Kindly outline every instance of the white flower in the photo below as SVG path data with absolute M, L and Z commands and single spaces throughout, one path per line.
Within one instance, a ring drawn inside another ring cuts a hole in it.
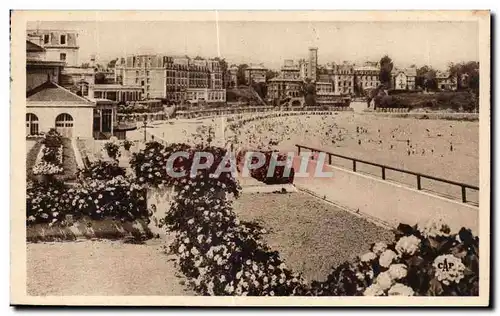
M 407 269 L 406 265 L 402 264 L 392 264 L 389 268 L 389 270 L 388 271 L 392 279 L 397 280 L 404 278 L 407 274 Z
M 234 292 L 234 287 L 232 285 L 228 284 L 227 284 L 224 290 L 226 290 L 224 291 L 230 294 Z
M 391 276 L 388 271 L 386 271 L 379 274 L 376 279 L 376 282 L 382 290 L 386 290 L 390 288 L 393 282 L 393 280 Z
M 376 254 L 372 252 L 368 252 L 364 254 L 360 257 L 360 260 L 363 262 L 369 262 L 375 259 L 376 259 Z
M 190 224 L 190 225 L 194 223 L 194 219 L 190 219 L 190 221 L 189 219 L 187 223 Z
M 381 296 L 385 293 L 384 292 L 377 283 L 374 283 L 367 288 L 366 288 L 363 294 L 365 296 Z
M 407 254 L 412 255 L 419 249 L 420 245 L 420 239 L 413 235 L 409 236 L 407 236 L 401 237 L 397 243 L 396 244 L 395 248 L 399 254 Z
M 195 247 L 194 246 L 191 250 L 191 254 L 196 255 L 200 254 L 199 253 L 198 249 Z
M 448 286 L 451 282 L 459 283 L 464 276 L 465 267 L 461 260 L 453 255 L 452 254 L 438 256 L 434 261 L 433 266 L 435 270 L 435 275 L 439 281 Z
M 357 271 L 356 276 L 358 279 L 358 280 L 362 280 L 361 281 L 365 279 L 365 276 L 362 274 L 364 273 L 358 272 Z
M 388 268 L 395 258 L 397 258 L 397 254 L 394 251 L 390 250 L 386 250 L 380 255 L 379 262 L 380 266 Z
M 414 292 L 412 288 L 400 283 L 396 283 L 389 289 L 388 294 L 390 296 L 413 296 L 414 294 Z
M 376 255 L 379 255 L 384 252 L 387 248 L 387 244 L 383 242 L 378 242 L 374 244 L 372 250 Z
M 242 273 L 242 271 L 240 271 L 236 273 L 236 279 L 241 279 Z
M 449 226 L 446 224 L 444 219 L 442 218 L 436 218 L 428 221 L 422 225 L 420 224 L 418 225 L 418 229 L 422 234 L 425 238 L 440 236 L 447 237 L 449 236 L 451 231 Z

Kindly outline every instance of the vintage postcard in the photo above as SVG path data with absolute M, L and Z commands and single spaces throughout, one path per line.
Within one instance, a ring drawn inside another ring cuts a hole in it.
M 482 11 L 106 11 L 11 11 L 11 160 L 14 164 L 11 170 L 11 304 L 28 305 L 353 306 L 489 306 L 490 298 L 490 11 Z

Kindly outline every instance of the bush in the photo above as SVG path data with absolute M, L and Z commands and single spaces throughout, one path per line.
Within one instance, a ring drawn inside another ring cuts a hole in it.
M 404 224 L 400 224 L 395 235 L 395 240 L 392 244 L 376 243 L 371 246 L 370 252 L 363 255 L 353 264 L 346 264 L 334 269 L 326 282 L 313 284 L 313 291 L 318 295 L 336 295 L 339 291 L 345 295 L 361 295 L 376 296 L 385 295 L 426 296 L 477 296 L 479 292 L 479 239 L 473 236 L 470 230 L 463 228 L 457 233 L 452 234 L 448 226 L 442 221 L 438 220 L 422 225 L 409 226 Z M 345 281 L 339 283 L 340 278 Z
M 211 190 L 205 190 L 203 184 L 208 178 L 201 177 L 190 181 L 186 181 L 176 187 L 176 197 L 165 219 L 166 224 L 168 229 L 175 232 L 175 238 L 168 248 L 170 252 L 178 256 L 177 265 L 189 281 L 194 290 L 203 295 L 307 295 L 307 287 L 304 280 L 297 274 L 286 268 L 278 253 L 272 251 L 261 241 L 260 236 L 263 231 L 258 225 L 246 223 L 240 223 L 232 209 L 230 200 L 226 199 L 225 192 L 222 188 L 222 184 L 214 186 Z
M 124 140 L 122 144 L 123 144 L 124 149 L 127 151 L 129 151 L 131 147 L 133 144 L 134 143 L 128 140 Z
M 119 146 L 116 144 L 112 142 L 107 142 L 104 147 L 109 157 L 113 159 L 117 159 L 119 156 Z
M 261 167 L 250 171 L 250 175 L 254 178 L 258 180 L 267 184 L 284 184 L 293 183 L 294 177 L 294 169 L 290 167 L 290 172 L 287 176 L 285 173 L 286 169 L 285 166 L 276 166 L 272 175 L 268 177 L 268 173 L 273 157 L 273 152 L 278 162 L 283 162 L 287 160 L 287 155 L 286 155 L 271 151 L 266 152 L 261 152 L 266 156 L 266 160 L 265 164 Z M 256 163 L 257 158 L 255 156 L 252 163 Z
M 141 218 L 147 219 L 149 215 L 147 210 L 147 206 L 144 189 L 121 176 L 106 180 L 93 180 L 84 181 L 74 187 L 69 187 L 58 181 L 42 182 L 30 182 L 27 187 L 26 210 L 27 224 L 46 223 L 52 225 L 57 224 L 65 225 L 66 215 L 71 215 L 76 219 L 86 216 L 96 220 L 107 218 L 111 218 L 122 221 L 130 221 Z
M 197 177 L 203 177 L 208 180 L 204 182 L 204 190 L 209 190 L 219 183 L 224 185 L 228 192 L 238 194 L 238 185 L 231 172 L 222 172 L 216 179 L 209 176 L 215 174 L 219 164 L 226 160 L 228 152 L 225 149 L 211 146 L 203 145 L 192 147 L 186 144 L 180 143 L 172 144 L 165 146 L 155 141 L 147 143 L 145 149 L 133 154 L 129 164 L 134 171 L 136 178 L 139 184 L 155 187 L 161 187 L 179 185 L 179 182 L 191 179 L 190 175 L 195 155 L 199 152 L 207 152 L 212 154 L 214 158 L 213 164 L 207 169 L 198 170 Z M 171 156 L 180 152 L 187 153 L 187 157 L 178 157 L 173 160 L 172 171 L 177 172 L 185 172 L 185 175 L 181 177 L 171 177 L 167 172 L 167 162 Z M 227 160 L 226 168 L 231 161 Z M 206 162 L 202 158 L 201 163 Z
M 77 177 L 82 181 L 87 181 L 92 179 L 99 180 L 110 180 L 116 177 L 122 176 L 123 178 L 126 174 L 125 169 L 119 166 L 116 161 L 111 162 L 107 161 L 102 161 L 98 160 L 89 164 L 87 169 L 83 169 L 78 171 Z

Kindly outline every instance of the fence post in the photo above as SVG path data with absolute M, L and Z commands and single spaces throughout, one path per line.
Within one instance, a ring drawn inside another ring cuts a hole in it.
M 356 172 L 356 160 L 353 160 L 353 171 Z
M 298 151 L 298 155 L 300 155 L 301 149 L 300 145 L 297 145 Z
M 467 202 L 466 195 L 466 188 L 465 186 L 461 186 L 462 194 L 462 202 L 465 203 Z
M 381 169 L 382 167 L 382 179 L 385 180 L 386 178 L 385 169 L 386 168 L 382 166 Z
M 333 164 L 332 163 L 332 156 L 329 152 L 329 165 Z
M 417 175 L 417 189 L 420 190 L 421 190 L 421 176 L 419 175 Z

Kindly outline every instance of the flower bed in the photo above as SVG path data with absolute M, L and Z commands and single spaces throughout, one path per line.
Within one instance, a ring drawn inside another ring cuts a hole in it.
M 36 162 L 33 168 L 33 175 L 53 175 L 62 173 L 64 170 L 62 166 L 63 158 L 63 147 L 62 145 L 56 148 L 54 147 L 47 147 L 44 145 L 42 145 Z
M 27 191 L 26 208 L 27 224 L 45 223 L 66 225 L 66 216 L 70 215 L 74 219 L 85 217 L 95 220 L 110 218 L 120 221 L 132 221 L 136 219 L 147 219 L 149 215 L 146 205 L 145 192 L 142 188 L 122 176 L 118 176 L 111 179 L 96 180 L 87 178 L 73 187 L 69 187 L 58 181 L 44 182 L 28 182 Z
M 44 135 L 44 139 L 42 141 L 42 146 L 33 169 L 33 174 L 38 175 L 53 175 L 58 174 L 63 172 L 63 145 L 61 136 L 52 128 L 48 133 Z

